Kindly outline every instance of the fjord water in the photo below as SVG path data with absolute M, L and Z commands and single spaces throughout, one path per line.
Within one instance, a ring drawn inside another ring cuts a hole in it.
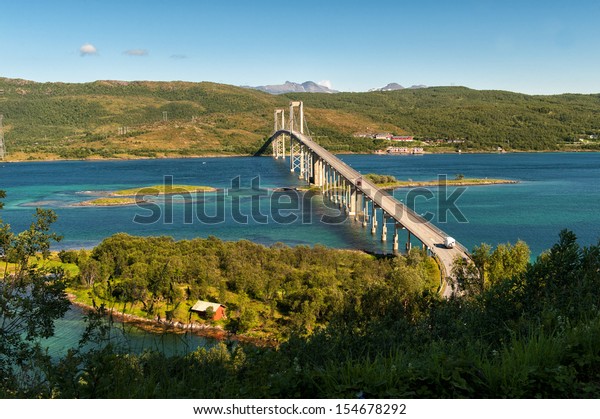
M 295 203 L 272 192 L 272 188 L 304 186 L 297 176 L 290 173 L 288 162 L 267 157 L 234 157 L 228 158 L 172 159 L 119 161 L 81 161 L 0 163 L 0 188 L 8 192 L 0 216 L 18 232 L 28 227 L 36 206 L 53 209 L 59 217 L 54 230 L 65 237 L 54 249 L 92 247 L 108 236 L 118 232 L 125 232 L 135 235 L 168 235 L 178 239 L 214 236 L 227 240 L 247 239 L 267 245 L 281 242 L 292 245 L 306 244 L 361 249 L 377 252 L 391 252 L 391 240 L 384 244 L 368 230 L 348 219 L 329 224 L 321 221 L 322 215 L 336 215 L 337 211 L 317 197 L 308 202 Z M 523 239 L 531 247 L 533 259 L 556 242 L 560 230 L 566 228 L 573 230 L 583 245 L 596 244 L 600 236 L 600 153 L 509 153 L 505 154 L 447 154 L 415 156 L 341 155 L 342 160 L 362 173 L 390 174 L 400 179 L 429 180 L 445 174 L 450 180 L 460 173 L 466 177 L 511 179 L 520 181 L 516 184 L 466 187 L 460 195 L 456 188 L 431 188 L 431 197 L 423 191 L 404 189 L 394 191 L 395 197 L 407 203 L 413 195 L 416 212 L 434 215 L 433 222 L 468 248 L 484 242 L 494 245 Z M 221 195 L 213 192 L 198 196 L 173 198 L 172 212 L 165 210 L 164 197 L 154 197 L 154 206 L 86 207 L 75 205 L 114 190 L 161 184 L 165 176 L 172 176 L 175 184 L 206 185 L 230 190 Z M 77 342 L 84 327 L 80 311 L 73 309 L 57 326 L 57 338 L 52 340 L 53 350 L 60 352 Z M 155 338 L 143 333 L 128 332 L 133 350 L 150 347 L 173 352 L 174 342 L 183 342 L 183 348 L 193 348 L 205 341 L 194 337 Z M 224 204 L 224 218 L 216 223 L 203 222 L 197 217 L 201 207 L 209 217 L 216 214 L 219 202 Z M 135 217 L 147 219 L 160 208 L 159 219 L 150 223 L 134 222 Z M 275 212 L 281 217 L 296 217 L 290 223 L 277 222 L 271 214 Z M 255 203 L 266 219 L 250 216 Z M 239 175 L 241 190 L 231 191 L 232 184 Z M 239 202 L 239 215 L 234 215 L 235 202 Z M 254 190 L 250 188 L 253 179 L 259 176 Z M 465 217 L 457 220 L 456 208 Z M 248 216 L 248 222 L 240 222 L 240 216 Z
M 288 163 L 270 158 L 234 157 L 229 158 L 174 159 L 119 161 L 82 161 L 5 163 L 0 165 L 0 188 L 7 191 L 5 206 L 0 215 L 16 232 L 26 228 L 31 222 L 35 207 L 52 208 L 59 216 L 54 229 L 65 238 L 54 248 L 90 248 L 112 233 L 125 232 L 136 235 L 168 235 L 178 239 L 214 236 L 227 240 L 247 239 L 268 245 L 278 242 L 313 245 L 319 243 L 331 247 L 387 251 L 389 246 L 348 220 L 341 223 L 327 224 L 319 221 L 324 213 L 334 214 L 316 196 L 310 203 L 300 202 L 297 210 L 282 209 L 289 200 L 280 197 L 278 208 L 281 215 L 295 214 L 296 220 L 291 223 L 279 223 L 269 216 L 266 221 L 252 215 L 253 196 L 259 201 L 261 214 L 270 215 L 269 207 L 275 202 L 268 191 L 259 192 L 250 190 L 251 180 L 259 175 L 261 189 L 304 185 L 289 170 Z M 436 214 L 432 221 L 469 248 L 484 242 L 494 245 L 524 239 L 531 248 L 534 257 L 554 243 L 561 229 L 568 228 L 577 234 L 582 244 L 596 243 L 600 237 L 600 153 L 509 153 L 505 154 L 445 154 L 412 156 L 342 155 L 344 161 L 362 173 L 390 174 L 400 179 L 427 180 L 445 174 L 451 179 L 460 173 L 466 177 L 517 179 L 518 184 L 467 187 L 454 202 L 467 221 L 456 220 L 455 213 L 437 207 L 445 201 L 438 196 L 439 188 L 430 188 L 435 198 L 413 191 L 415 210 L 423 214 Z M 171 222 L 160 197 L 155 200 L 161 209 L 160 219 L 150 223 L 134 222 L 134 218 L 148 219 L 153 213 L 151 208 L 133 206 L 113 207 L 83 207 L 74 205 L 93 198 L 95 193 L 159 184 L 170 174 L 175 184 L 209 185 L 219 188 L 231 188 L 232 180 L 239 176 L 242 189 L 234 194 L 230 191 L 223 196 L 213 193 L 191 197 L 206 204 L 204 210 L 208 216 L 216 215 L 217 201 L 225 202 L 224 219 L 214 223 L 203 222 L 196 217 L 200 207 L 175 196 Z M 247 223 L 241 223 L 232 215 L 231 206 L 234 199 L 239 200 L 240 214 L 249 216 Z M 397 189 L 393 195 L 406 202 L 410 189 Z M 456 188 L 448 188 L 445 195 L 450 203 Z M 185 221 L 186 214 L 193 217 Z

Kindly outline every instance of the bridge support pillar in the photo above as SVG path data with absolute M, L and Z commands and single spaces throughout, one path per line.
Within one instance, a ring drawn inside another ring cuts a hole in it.
M 360 214 L 362 210 L 362 206 L 363 194 L 359 191 L 356 189 L 354 190 L 355 196 L 355 200 L 354 204 L 355 208 L 354 221 L 358 221 L 359 219 L 359 214 Z
M 321 184 L 322 190 L 324 190 L 326 181 L 325 176 L 325 164 L 324 160 L 320 159 L 319 158 L 320 164 L 320 169 L 321 175 L 320 173 Z
M 323 174 L 323 161 L 319 158 L 315 156 L 313 157 L 316 161 L 316 164 L 317 172 L 315 176 L 317 180 L 317 186 L 321 187 L 322 190 L 322 188 L 324 183 Z
M 310 184 L 312 179 L 314 183 L 314 175 L 315 177 L 314 169 L 314 165 L 313 154 L 306 146 L 304 149 L 304 180 Z
M 365 194 L 363 197 L 363 224 L 362 222 L 363 227 L 366 227 L 369 220 L 368 200 L 367 196 Z
M 299 158 L 299 179 L 303 179 L 305 175 L 305 147 L 302 145 L 300 145 Z
M 349 201 L 350 206 L 349 211 L 349 215 L 354 215 L 356 220 L 357 208 L 357 201 L 358 195 L 356 189 L 351 186 L 350 187 L 350 203 Z
M 371 234 L 374 235 L 375 235 L 377 228 L 377 209 L 375 204 L 372 200 L 371 224 Z
M 280 130 L 286 129 L 285 128 L 285 110 L 283 109 L 275 109 L 274 112 L 274 133 Z
M 336 191 L 338 207 L 342 209 L 343 203 L 343 195 L 342 191 L 343 185 L 343 180 L 340 174 L 338 172 L 337 174 L 337 184 Z
M 343 210 L 344 209 L 345 199 L 345 179 L 339 175 L 338 199 L 339 208 Z
M 299 142 L 294 140 L 293 137 L 290 137 L 290 172 L 294 173 L 297 167 L 301 173 L 302 167 L 300 159 L 301 159 L 301 147 Z
M 386 242 L 387 240 L 387 215 L 383 210 L 382 219 L 382 233 L 381 240 L 382 242 Z
M 285 135 L 280 135 L 278 138 L 273 141 L 272 145 L 273 153 L 273 157 L 276 159 L 282 158 L 285 159 Z
M 312 163 L 313 161 L 312 168 L 313 175 L 312 179 L 312 183 L 316 186 L 322 188 L 324 183 L 323 176 L 323 161 L 314 153 L 312 153 L 311 157 Z
M 343 210 L 344 202 L 344 180 L 340 175 L 338 187 L 338 207 Z
M 346 185 L 344 191 L 345 192 L 346 206 L 345 204 L 347 214 L 349 215 L 353 215 L 352 210 L 352 202 L 351 189 L 352 187 L 349 181 L 346 181 Z
M 407 253 L 410 252 L 411 248 L 412 248 L 411 239 L 411 234 L 409 230 L 407 230 L 407 238 L 406 249 Z
M 332 171 L 331 167 L 327 164 L 326 175 L 326 181 L 327 185 L 326 189 L 328 198 L 332 201 L 332 187 L 333 183 L 332 178 Z
M 328 195 L 330 201 L 334 203 L 333 196 L 333 189 L 335 186 L 333 174 L 333 170 L 332 168 L 328 166 L 327 169 L 327 197 Z
M 339 173 L 335 172 L 335 188 L 334 193 L 335 191 L 335 197 L 334 202 L 339 205 L 340 205 L 341 201 L 341 196 L 340 191 L 341 185 L 341 181 Z
M 281 135 L 280 137 L 275 140 L 272 144 L 273 152 L 273 156 L 277 159 L 281 158 L 285 159 L 285 135 Z M 278 132 L 277 131 L 285 129 L 285 111 L 282 109 L 276 109 L 274 112 L 274 133 Z
M 397 253 L 399 249 L 398 243 L 399 243 L 398 224 L 399 223 L 394 223 L 394 228 L 393 245 L 393 249 L 394 253 Z

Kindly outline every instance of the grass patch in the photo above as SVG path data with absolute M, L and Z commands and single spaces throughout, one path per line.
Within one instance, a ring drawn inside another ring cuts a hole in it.
M 134 197 L 121 197 L 119 198 L 100 198 L 83 202 L 78 205 L 81 206 L 95 206 L 100 207 L 117 206 L 132 205 L 146 202 L 146 201 L 138 199 Z
M 152 185 L 154 186 L 141 187 L 126 189 L 112 192 L 112 195 L 117 196 L 129 196 L 141 194 L 151 194 L 166 195 L 182 193 L 209 192 L 215 191 L 216 188 L 208 186 L 184 185 Z
M 440 179 L 420 181 L 406 180 L 399 180 L 390 175 L 381 175 L 370 173 L 364 176 L 364 177 L 378 186 L 386 189 L 397 188 L 420 187 L 434 187 L 443 185 L 452 186 L 474 186 L 483 185 L 506 184 L 515 184 L 519 182 L 517 180 L 482 178 L 464 178 L 462 177 L 454 179 Z

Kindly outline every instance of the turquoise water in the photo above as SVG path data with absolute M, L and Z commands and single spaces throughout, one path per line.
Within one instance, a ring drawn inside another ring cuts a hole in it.
M 6 190 L 8 195 L 2 217 L 17 231 L 29 225 L 35 206 L 54 209 L 59 217 L 54 229 L 65 238 L 54 249 L 92 247 L 105 237 L 121 231 L 139 235 L 169 235 L 179 239 L 214 236 L 227 240 L 247 239 L 268 245 L 281 241 L 292 245 L 321 243 L 327 246 L 369 248 L 369 241 L 357 237 L 348 242 L 347 228 L 344 224 L 323 227 L 320 223 L 307 222 L 308 217 L 318 217 L 326 208 L 319 204 L 319 198 L 315 198 L 312 207 L 303 206 L 295 211 L 283 211 L 284 216 L 292 212 L 298 220 L 291 224 L 279 224 L 272 221 L 265 225 L 251 218 L 248 223 L 237 223 L 231 213 L 231 196 L 225 198 L 225 219 L 216 225 L 199 222 L 196 216 L 196 206 L 176 199 L 172 211 L 173 223 L 166 223 L 164 218 L 151 224 L 134 223 L 135 216 L 145 217 L 151 214 L 150 210 L 134 206 L 113 208 L 78 207 L 73 205 L 92 198 L 89 193 L 160 184 L 165 175 L 172 175 L 175 184 L 209 185 L 219 188 L 230 188 L 235 177 L 240 176 L 242 192 L 229 194 L 239 197 L 242 213 L 251 214 L 251 200 L 256 191 L 249 190 L 253 178 L 260 175 L 260 187 L 266 189 L 283 186 L 299 186 L 303 183 L 290 173 L 286 163 L 268 158 L 213 158 L 209 159 L 178 159 L 130 161 L 19 163 L 1 165 L 0 170 L 0 187 Z M 215 193 L 207 193 L 200 201 L 206 201 L 208 215 L 216 214 L 216 202 L 221 198 Z M 270 201 L 268 196 L 260 196 L 260 211 L 267 214 Z M 192 223 L 186 223 L 185 216 L 189 209 L 194 215 Z M 160 197 L 156 200 L 164 210 Z
M 312 205 L 281 214 L 295 214 L 297 220 L 290 224 L 275 223 L 271 217 L 266 223 L 250 219 L 248 223 L 237 223 L 231 213 L 232 196 L 220 197 L 216 194 L 206 194 L 202 199 L 209 215 L 216 214 L 216 201 L 225 202 L 225 220 L 217 224 L 203 223 L 196 218 L 197 206 L 176 198 L 172 211 L 173 223 L 165 223 L 165 217 L 151 224 L 134 223 L 134 216 L 148 217 L 153 209 L 136 207 L 93 208 L 71 206 L 94 197 L 81 192 L 92 191 L 100 192 L 162 183 L 164 175 L 172 175 L 174 183 L 207 185 L 230 189 L 232 179 L 240 175 L 242 191 L 229 194 L 240 198 L 240 212 L 247 215 L 251 213 L 252 197 L 257 195 L 261 212 L 268 213 L 271 201 L 270 192 L 257 193 L 248 189 L 253 178 L 260 175 L 260 188 L 303 185 L 283 161 L 270 158 L 235 157 L 226 158 L 144 160 L 130 161 L 7 163 L 0 165 L 0 188 L 7 190 L 4 210 L 0 214 L 17 231 L 27 227 L 36 206 L 55 209 L 59 217 L 54 229 L 65 237 L 55 248 L 91 248 L 106 236 L 122 231 L 139 235 L 170 235 L 179 239 L 214 235 L 226 240 L 247 239 L 269 245 L 279 241 L 294 245 L 320 243 L 332 247 L 387 251 L 388 247 L 349 221 L 333 225 L 320 222 L 321 215 L 336 213 L 324 206 L 318 197 L 312 200 Z M 470 248 L 482 242 L 495 244 L 522 239 L 528 243 L 535 255 L 550 247 L 556 240 L 559 231 L 564 228 L 572 229 L 584 244 L 597 243 L 600 235 L 600 153 L 516 153 L 512 154 L 456 154 L 409 156 L 345 155 L 340 157 L 362 173 L 374 172 L 394 175 L 401 179 L 429 180 L 442 173 L 453 179 L 458 172 L 468 177 L 505 178 L 519 180 L 519 185 L 469 186 L 455 203 L 468 222 L 460 222 L 449 212 L 447 222 L 440 222 L 436 187 L 431 189 L 436 198 L 416 197 L 416 212 L 437 214 L 433 222 Z M 407 189 L 394 191 L 395 196 L 406 201 Z M 185 223 L 185 213 L 193 215 L 191 223 Z M 161 198 L 156 198 L 158 204 L 165 215 Z M 447 195 L 451 195 L 454 189 L 449 188 Z
M 156 334 L 147 332 L 129 324 L 123 323 L 116 323 L 116 327 L 111 328 L 108 336 L 103 337 L 102 343 L 111 343 L 117 350 L 128 353 L 140 353 L 146 350 L 157 350 L 167 355 L 184 354 L 192 352 L 199 346 L 210 346 L 214 344 L 212 340 L 188 333 L 170 333 Z M 48 348 L 48 353 L 55 358 L 65 355 L 69 349 L 77 346 L 80 339 L 85 330 L 86 324 L 83 320 L 85 313 L 80 308 L 72 306 L 65 316 L 55 322 L 55 332 L 54 336 L 44 341 L 43 346 Z M 84 348 L 88 348 L 93 344 L 88 344 Z
M 54 209 L 59 217 L 54 229 L 65 237 L 54 249 L 92 247 L 111 234 L 122 232 L 139 235 L 169 235 L 179 239 L 214 236 L 227 240 L 247 239 L 268 245 L 278 242 L 313 245 L 318 243 L 333 247 L 362 249 L 378 252 L 390 251 L 390 241 L 382 245 L 380 239 L 350 220 L 334 224 L 321 223 L 321 216 L 340 214 L 316 196 L 309 205 L 289 203 L 289 198 L 273 192 L 272 188 L 304 185 L 289 170 L 287 163 L 270 157 L 216 158 L 118 161 L 29 162 L 0 164 L 0 188 L 8 191 L 1 217 L 17 231 L 25 229 L 31 221 L 36 206 Z M 484 242 L 494 245 L 523 239 L 529 244 L 533 258 L 556 242 L 559 231 L 564 228 L 573 230 L 583 245 L 597 244 L 600 236 L 600 153 L 517 153 L 513 154 L 457 154 L 410 156 L 342 155 L 344 161 L 362 173 L 391 174 L 400 179 L 427 180 L 444 174 L 453 179 L 459 173 L 467 177 L 519 179 L 519 185 L 468 186 L 455 202 L 465 219 L 460 222 L 451 212 L 443 222 L 444 208 L 439 208 L 440 190 L 432 187 L 433 199 L 421 194 L 414 200 L 416 212 L 434 214 L 433 222 L 469 248 Z M 152 206 L 99 208 L 80 207 L 76 204 L 112 190 L 159 184 L 170 174 L 175 184 L 195 184 L 230 189 L 232 180 L 239 176 L 242 189 L 224 194 L 208 193 L 202 196 L 176 197 L 172 206 L 165 206 L 164 197 L 152 197 Z M 198 337 L 155 337 L 142 332 L 127 331 L 127 343 L 134 351 L 149 348 L 187 351 L 208 342 Z M 78 310 L 72 310 L 57 327 L 57 337 L 51 341 L 52 350 L 59 353 L 77 342 L 84 327 Z M 247 223 L 238 222 L 233 211 L 235 200 L 239 200 L 240 214 L 251 215 L 253 206 L 263 214 L 276 213 L 280 216 L 297 217 L 292 223 L 278 223 L 270 214 L 266 220 L 250 217 Z M 222 203 L 224 216 L 221 222 L 211 224 L 198 220 L 198 202 L 203 202 L 207 215 L 214 215 Z M 157 213 L 161 218 L 149 224 L 133 222 L 136 216 L 146 218 Z M 410 199 L 411 190 L 399 189 L 393 195 L 405 202 Z M 261 191 L 250 189 L 252 178 L 259 177 Z M 164 208 L 171 208 L 172 222 L 168 222 L 169 214 Z M 449 188 L 445 195 L 452 195 L 454 188 Z

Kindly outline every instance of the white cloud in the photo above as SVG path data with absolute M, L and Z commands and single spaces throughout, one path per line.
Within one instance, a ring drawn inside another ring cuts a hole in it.
M 79 49 L 80 54 L 83 58 L 83 56 L 92 55 L 97 55 L 97 50 L 95 46 L 89 43 L 87 43 L 82 45 Z
M 316 84 L 329 88 L 327 89 L 332 89 L 332 84 L 330 80 L 323 80 L 321 81 L 320 81 Z
M 130 50 L 124 51 L 125 56 L 126 55 L 133 56 L 146 56 L 149 54 L 147 50 L 145 49 L 132 49 Z

